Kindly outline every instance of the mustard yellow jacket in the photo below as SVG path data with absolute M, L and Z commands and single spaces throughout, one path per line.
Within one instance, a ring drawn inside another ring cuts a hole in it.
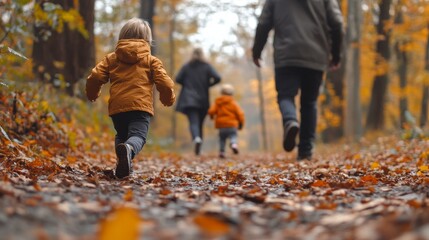
M 93 68 L 91 74 L 88 76 L 86 84 L 86 93 L 87 97 L 90 101 L 94 101 L 99 97 L 102 85 L 110 81 L 110 94 L 108 110 L 110 116 L 118 113 L 132 111 L 144 111 L 154 115 L 153 102 L 153 84 L 160 93 L 160 100 L 164 106 L 170 106 L 175 102 L 174 83 L 167 74 L 160 60 L 150 54 L 150 46 L 146 41 L 138 39 L 127 39 L 125 40 L 120 40 L 117 45 L 115 51 L 109 54 Z

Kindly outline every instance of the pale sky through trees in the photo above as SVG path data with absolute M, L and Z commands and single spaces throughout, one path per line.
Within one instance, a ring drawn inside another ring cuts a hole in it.
M 234 28 L 237 27 L 239 20 L 239 16 L 235 10 L 228 7 L 232 5 L 237 9 L 244 8 L 246 4 L 258 2 L 257 0 L 248 0 L 234 1 L 233 5 L 231 1 L 225 0 L 218 1 L 212 0 L 195 0 L 194 3 L 206 4 L 215 3 L 222 7 L 217 12 L 210 15 L 205 19 L 206 24 L 199 29 L 199 33 L 191 37 L 192 41 L 200 45 L 205 48 L 212 48 L 217 49 L 222 48 L 223 42 L 228 42 L 227 46 L 224 46 L 223 51 L 231 53 L 235 51 L 239 54 L 244 54 L 244 49 L 239 48 L 237 37 L 233 33 Z M 256 27 L 257 22 L 257 18 L 250 18 L 247 25 L 252 33 Z
M 187 7 L 180 7 L 179 12 L 182 11 L 187 12 L 182 16 L 197 16 L 199 23 L 198 33 L 188 37 L 195 46 L 200 46 L 206 50 L 209 49 L 218 50 L 222 49 L 222 52 L 241 54 L 243 54 L 245 50 L 238 43 L 237 37 L 233 34 L 234 28 L 236 28 L 239 21 L 239 17 L 237 11 L 242 12 L 246 12 L 246 5 L 252 3 L 258 3 L 258 0 L 245 0 L 235 1 L 232 3 L 228 0 L 189 0 L 186 4 Z M 96 0 L 96 11 L 103 11 L 108 14 L 113 13 L 116 0 Z M 253 32 L 256 27 L 257 21 L 256 17 L 252 18 L 247 18 L 246 22 L 246 26 L 250 32 Z M 96 22 L 95 30 L 96 34 L 103 32 L 107 32 Z M 110 24 L 108 27 L 118 29 L 112 32 L 119 32 L 120 26 L 123 23 L 118 23 L 118 27 Z M 249 15 L 251 15 L 251 9 L 249 9 Z M 210 15 L 206 13 L 210 11 Z M 203 8 L 203 11 L 198 10 Z M 103 28 L 107 27 L 105 24 Z

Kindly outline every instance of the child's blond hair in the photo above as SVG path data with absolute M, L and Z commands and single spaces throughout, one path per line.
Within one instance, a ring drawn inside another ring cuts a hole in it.
M 138 18 L 133 18 L 129 20 L 125 23 L 125 24 L 120 31 L 119 36 L 119 40 L 126 39 L 142 39 L 146 41 L 150 44 L 152 44 L 152 32 L 148 22 Z
M 221 89 L 221 94 L 224 95 L 233 95 L 234 93 L 234 87 L 230 84 L 222 84 Z

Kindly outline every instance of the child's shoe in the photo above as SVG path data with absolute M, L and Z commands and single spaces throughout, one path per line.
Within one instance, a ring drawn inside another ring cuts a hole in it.
M 225 157 L 225 153 L 224 152 L 220 152 L 219 154 L 219 158 L 224 159 Z
M 234 154 L 238 154 L 239 153 L 238 146 L 236 143 L 234 143 L 230 145 L 231 148 Z
M 115 174 L 117 178 L 123 178 L 130 175 L 132 167 L 131 165 L 132 153 L 132 147 L 128 144 L 120 143 L 116 148 L 116 152 L 118 157 Z
M 202 140 L 200 137 L 196 137 L 194 140 L 195 148 L 195 155 L 198 155 L 196 156 L 200 155 L 201 150 Z

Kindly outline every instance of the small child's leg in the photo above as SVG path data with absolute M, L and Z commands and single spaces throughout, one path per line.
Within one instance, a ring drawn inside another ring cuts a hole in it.
M 229 138 L 230 136 L 230 146 L 234 154 L 238 154 L 239 153 L 238 148 L 237 131 L 237 129 L 233 128 L 231 128 Z
M 124 121 L 124 114 L 119 114 L 112 116 L 112 121 L 114 125 L 115 131 L 116 129 L 115 142 L 115 148 L 116 156 L 118 156 L 118 154 L 116 151 L 118 145 L 125 142 L 127 140 L 128 132 L 128 122 L 126 121 Z
M 221 128 L 220 130 L 219 128 L 219 142 L 220 152 L 219 156 L 222 158 L 225 157 L 225 147 L 227 138 L 228 136 L 226 131 L 225 133 L 225 129 Z
M 141 151 L 143 147 L 146 142 L 146 139 L 149 128 L 150 119 L 151 117 L 149 113 L 143 112 L 134 112 L 133 117 L 134 118 L 130 120 L 130 123 L 128 127 L 128 138 L 125 143 L 130 145 L 132 148 L 132 158 L 133 158 Z

